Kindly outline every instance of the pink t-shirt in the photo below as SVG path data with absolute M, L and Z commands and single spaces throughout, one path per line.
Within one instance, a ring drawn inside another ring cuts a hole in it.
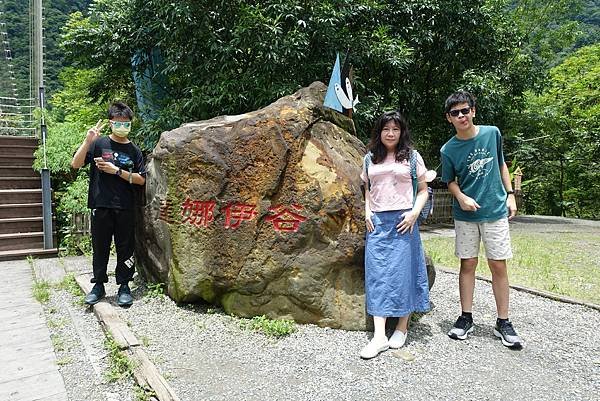
M 370 209 L 374 212 L 390 211 L 394 210 L 411 209 L 413 205 L 413 187 L 410 172 L 410 161 L 397 162 L 386 158 L 383 162 L 377 164 L 371 163 L 368 170 L 371 187 L 369 192 L 370 198 Z M 424 175 L 427 170 L 421 155 L 417 153 L 416 167 L 417 175 L 419 182 L 425 181 Z M 363 170 L 361 174 L 361 179 L 367 184 L 365 167 L 363 164 Z

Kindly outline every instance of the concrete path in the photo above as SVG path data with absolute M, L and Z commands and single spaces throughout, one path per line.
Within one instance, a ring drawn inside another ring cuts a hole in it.
M 27 400 L 52 401 L 58 401 L 67 400 L 67 395 L 63 379 L 59 372 L 52 343 L 41 306 L 33 297 L 32 293 L 33 279 L 33 273 L 28 261 L 5 261 L 0 264 L 0 401 L 23 401 Z

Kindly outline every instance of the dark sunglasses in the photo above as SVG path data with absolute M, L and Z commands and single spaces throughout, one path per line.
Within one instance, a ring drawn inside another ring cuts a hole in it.
M 461 113 L 464 115 L 468 115 L 471 111 L 471 107 L 467 107 L 469 108 L 458 109 L 449 111 L 449 114 L 453 117 L 458 117 L 460 112 Z

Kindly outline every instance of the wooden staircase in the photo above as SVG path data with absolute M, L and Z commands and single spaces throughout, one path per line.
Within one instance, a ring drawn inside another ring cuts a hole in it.
M 53 233 L 53 249 L 44 249 L 42 198 L 41 179 L 39 173 L 32 168 L 34 158 L 33 154 L 37 146 L 37 139 L 33 137 L 0 136 L 0 260 L 19 259 L 29 256 L 41 257 L 46 256 L 53 256 L 57 254 L 56 241 L 56 232 Z

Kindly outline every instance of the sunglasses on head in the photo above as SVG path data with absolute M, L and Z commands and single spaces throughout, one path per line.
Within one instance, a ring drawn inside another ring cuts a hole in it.
M 111 122 L 115 128 L 122 128 L 120 127 L 126 128 L 130 128 L 131 126 L 131 122 L 127 121 L 128 122 L 115 121 L 111 121 Z
M 471 111 L 471 107 L 467 107 L 467 108 L 451 110 L 449 113 L 452 117 L 458 117 L 460 112 L 461 113 L 464 115 L 468 115 Z

